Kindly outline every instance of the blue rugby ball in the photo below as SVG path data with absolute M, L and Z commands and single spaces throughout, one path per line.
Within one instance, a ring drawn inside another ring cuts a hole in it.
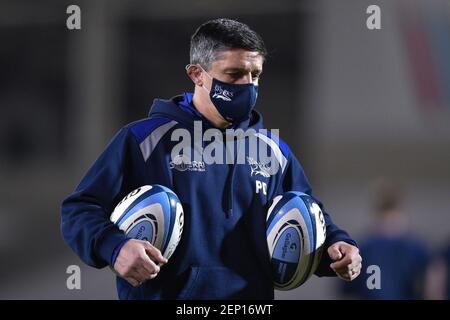
M 267 242 L 271 260 L 275 289 L 280 290 L 289 290 L 294 289 L 301 285 L 315 272 L 320 261 L 325 240 L 326 234 L 326 228 L 323 214 L 319 205 L 315 202 L 313 198 L 305 193 L 290 191 L 274 198 L 268 211 L 266 229 Z
M 148 241 L 154 246 L 159 249 L 164 257 L 169 259 L 175 250 L 180 240 L 183 230 L 184 221 L 183 210 L 180 200 L 174 192 L 164 186 L 158 185 L 144 185 L 128 194 L 115 208 L 111 215 L 110 220 L 114 223 L 130 237 L 135 239 Z

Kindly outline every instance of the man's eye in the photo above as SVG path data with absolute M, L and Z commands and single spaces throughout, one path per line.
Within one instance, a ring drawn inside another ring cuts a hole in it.
M 242 75 L 241 73 L 231 73 L 229 74 L 232 78 L 236 79 L 239 79 Z
M 235 73 L 228 73 L 228 74 L 231 78 L 236 80 L 240 79 L 246 75 L 245 73 L 237 72 Z M 252 74 L 252 80 L 254 81 L 258 80 L 261 76 L 260 74 Z

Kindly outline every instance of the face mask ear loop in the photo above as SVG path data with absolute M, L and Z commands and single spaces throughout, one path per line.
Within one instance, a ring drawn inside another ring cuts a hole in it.
M 198 65 L 207 76 L 208 76 L 212 81 L 213 77 L 211 77 L 207 71 L 199 64 Z M 209 90 L 205 87 L 203 83 L 202 82 L 202 86 L 201 87 L 205 90 L 206 90 L 208 94 L 209 94 L 211 90 Z
M 186 65 L 185 68 L 186 71 L 192 66 L 194 65 L 190 63 Z M 203 83 L 201 87 L 206 90 L 207 90 L 203 85 Z M 199 64 L 198 66 L 203 70 L 203 69 Z

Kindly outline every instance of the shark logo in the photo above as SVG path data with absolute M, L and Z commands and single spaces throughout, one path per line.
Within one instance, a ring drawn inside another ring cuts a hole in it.
M 214 91 L 213 98 L 225 100 L 223 101 L 231 101 L 233 97 L 233 93 L 227 90 L 222 89 L 222 87 L 218 85 L 216 85 L 214 89 Z
M 264 177 L 270 177 L 270 169 L 264 164 L 262 164 L 258 162 L 251 157 L 247 157 L 248 164 L 250 165 L 251 172 L 251 176 L 255 175 L 261 175 Z

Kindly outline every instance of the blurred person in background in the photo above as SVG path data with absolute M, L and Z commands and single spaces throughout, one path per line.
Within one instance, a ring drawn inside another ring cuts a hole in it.
M 366 268 L 372 265 L 378 266 L 380 270 L 380 289 L 376 288 L 370 289 L 367 284 L 370 273 L 357 279 L 351 283 L 344 283 L 340 288 L 345 295 L 359 299 L 396 299 L 403 300 L 424 298 L 424 283 L 425 273 L 429 259 L 426 247 L 408 226 L 408 218 L 404 211 L 403 204 L 403 192 L 400 187 L 391 181 L 383 178 L 376 181 L 374 185 L 374 192 L 373 211 L 375 220 L 374 224 L 366 238 L 360 241 L 361 254 L 364 258 Z

